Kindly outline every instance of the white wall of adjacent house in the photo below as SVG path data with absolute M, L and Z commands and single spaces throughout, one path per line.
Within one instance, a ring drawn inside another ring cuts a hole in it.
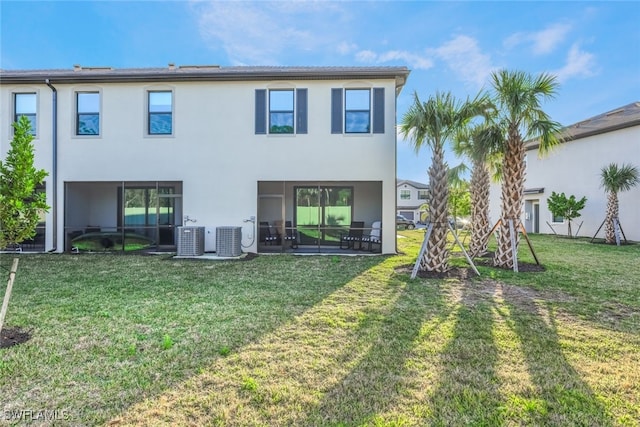
M 522 219 L 528 232 L 536 232 L 536 219 L 540 233 L 550 234 L 555 232 L 561 235 L 567 235 L 568 221 L 555 221 L 547 205 L 547 199 L 553 191 L 560 193 L 564 192 L 567 197 L 574 195 L 578 198 L 587 197 L 586 207 L 581 211 L 582 216 L 572 221 L 572 230 L 574 235 L 580 225 L 579 236 L 592 238 L 606 217 L 607 196 L 602 187 L 600 174 L 601 168 L 611 163 L 631 163 L 640 169 L 640 126 L 634 126 L 571 141 L 561 144 L 544 157 L 539 157 L 536 149 L 527 152 L 527 163 L 525 189 L 543 189 L 542 193 L 525 195 Z M 640 241 L 640 185 L 628 191 L 619 193 L 620 219 L 622 229 L 628 240 Z M 494 224 L 500 216 L 500 188 L 498 184 L 492 184 L 491 192 L 490 215 Z M 604 238 L 604 228 L 599 232 L 597 237 Z M 536 204 L 538 205 L 539 217 L 536 218 Z
M 217 82 L 125 83 L 67 84 L 52 82 L 58 92 L 58 241 L 63 242 L 65 182 L 174 181 L 183 182 L 183 212 L 202 226 L 246 226 L 245 219 L 257 215 L 258 181 L 381 183 L 383 208 L 380 219 L 383 224 L 395 224 L 396 171 L 395 166 L 395 80 L 390 79 L 367 81 L 339 81 Z M 381 87 L 385 89 L 384 134 L 331 134 L 331 88 L 368 88 Z M 254 130 L 255 116 L 255 89 L 306 88 L 308 92 L 308 133 L 288 135 L 256 135 Z M 37 108 L 36 167 L 52 171 L 52 91 L 43 85 L 1 85 L 0 157 L 5 155 L 13 134 L 10 124 L 13 119 L 12 94 L 18 92 L 37 92 Z M 173 131 L 171 135 L 149 136 L 147 130 L 147 94 L 148 90 L 171 90 L 173 94 Z M 100 134 L 96 136 L 76 136 L 76 92 L 98 91 L 100 95 Z M 395 227 L 383 227 L 383 253 L 395 253 Z M 47 226 L 47 242 L 51 242 L 51 227 Z M 51 188 L 51 174 L 47 179 L 47 189 Z M 53 218 L 50 212 L 46 220 L 49 226 Z M 255 243 L 246 251 L 257 251 Z M 60 242 L 57 250 L 64 250 Z
M 401 215 L 410 220 L 417 222 L 421 221 L 421 211 L 420 206 L 426 203 L 426 199 L 420 198 L 420 193 L 428 190 L 424 188 L 418 188 L 408 183 L 400 183 L 397 187 L 396 197 L 397 209 L 397 214 Z

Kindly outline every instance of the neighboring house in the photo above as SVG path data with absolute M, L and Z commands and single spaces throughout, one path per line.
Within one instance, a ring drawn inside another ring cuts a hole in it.
M 155 241 L 155 249 L 176 250 L 176 228 L 183 225 L 205 227 L 205 251 L 216 251 L 216 227 L 241 227 L 243 251 L 254 252 L 269 249 L 260 241 L 259 223 L 266 222 L 272 229 L 288 222 L 299 231 L 299 250 L 324 251 L 339 247 L 340 233 L 348 229 L 352 220 L 364 221 L 366 229 L 376 221 L 383 221 L 381 253 L 395 253 L 396 100 L 409 74 L 407 67 L 256 67 L 170 66 L 166 68 L 124 69 L 75 67 L 68 70 L 0 71 L 0 156 L 5 156 L 13 135 L 11 123 L 24 114 L 34 123 L 35 166 L 49 171 L 44 187 L 51 210 L 45 216 L 34 245 L 35 250 L 60 252 L 71 249 L 71 238 L 88 231 L 143 234 Z
M 428 201 L 428 185 L 409 180 L 397 180 L 397 213 L 402 216 L 417 223 L 421 221 L 421 216 L 428 210 L 420 208 Z
M 579 236 L 592 237 L 605 219 L 607 200 L 607 196 L 601 186 L 601 168 L 611 163 L 631 163 L 640 169 L 640 102 L 636 102 L 566 127 L 562 134 L 564 141 L 546 155 L 538 157 L 538 146 L 535 141 L 528 144 L 523 220 L 527 232 L 567 234 L 567 221 L 563 218 L 554 218 L 547 206 L 547 199 L 553 191 L 578 198 L 587 197 L 586 207 L 581 211 L 581 216 L 571 222 L 574 235 L 580 225 Z M 620 211 L 620 222 L 627 239 L 640 242 L 640 185 L 628 191 L 619 193 Z M 500 217 L 500 189 L 498 184 L 492 184 L 490 213 L 493 223 Z M 604 228 L 599 232 L 598 237 L 604 237 Z

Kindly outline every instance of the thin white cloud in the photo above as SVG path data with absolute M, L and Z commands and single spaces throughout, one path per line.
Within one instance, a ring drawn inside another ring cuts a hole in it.
M 370 50 L 363 50 L 358 52 L 357 52 L 355 56 L 358 61 L 368 63 L 374 63 L 378 61 L 378 54 Z
M 319 2 L 249 2 L 214 1 L 210 2 L 192 2 L 191 7 L 197 17 L 198 28 L 201 35 L 211 48 L 224 50 L 233 64 L 278 64 L 283 54 L 292 51 L 304 52 L 319 49 L 335 50 L 335 46 L 339 44 L 336 33 L 326 28 L 326 22 L 339 22 L 342 18 L 342 11 L 339 3 Z M 349 48 L 348 44 L 342 48 Z
M 379 53 L 369 50 L 363 50 L 356 53 L 356 60 L 367 63 L 377 63 L 396 62 L 401 61 L 406 63 L 411 68 L 415 70 L 420 69 L 425 70 L 434 66 L 433 62 L 430 58 L 406 51 L 393 50 Z
M 358 46 L 354 43 L 350 43 L 345 41 L 341 42 L 337 45 L 337 52 L 342 55 L 347 55 L 357 50 Z
M 555 23 L 540 31 L 536 32 L 521 32 L 515 33 L 508 37 L 504 42 L 505 47 L 512 49 L 522 44 L 526 44 L 531 43 L 532 47 L 532 52 L 537 55 L 541 55 L 550 53 L 556 49 L 565 39 L 572 28 L 571 24 Z
M 561 83 L 573 77 L 590 77 L 597 74 L 597 64 L 595 55 L 591 53 L 581 50 L 578 44 L 576 43 L 572 45 L 569 51 L 565 65 L 561 68 L 553 72 Z
M 489 55 L 482 52 L 476 39 L 461 34 L 437 48 L 433 49 L 434 54 L 445 62 L 448 66 L 462 81 L 476 85 L 481 86 L 486 82 L 490 74 L 495 69 L 491 64 L 491 59 Z

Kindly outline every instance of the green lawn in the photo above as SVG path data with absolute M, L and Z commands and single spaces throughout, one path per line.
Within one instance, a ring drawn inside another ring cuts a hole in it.
M 28 329 L 33 337 L 27 343 L 0 351 L 0 425 L 13 424 L 8 415 L 22 410 L 58 412 L 59 420 L 45 425 L 200 425 L 259 426 L 290 425 L 313 426 L 533 425 L 566 426 L 640 425 L 640 244 L 617 247 L 545 236 L 533 236 L 534 246 L 547 271 L 521 274 L 479 266 L 482 277 L 465 282 L 456 280 L 408 279 L 424 232 L 400 231 L 399 256 L 375 257 L 299 256 L 261 256 L 248 261 L 188 261 L 159 256 L 96 254 L 66 255 L 22 255 L 5 326 Z M 0 255 L 0 265 L 8 268 L 12 255 Z M 522 260 L 531 261 L 525 245 L 521 247 Z M 453 265 L 465 265 L 463 258 L 454 258 Z

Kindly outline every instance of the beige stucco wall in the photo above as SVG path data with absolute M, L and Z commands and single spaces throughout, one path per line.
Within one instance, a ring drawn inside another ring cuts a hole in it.
M 183 214 L 198 219 L 197 226 L 245 226 L 243 220 L 257 214 L 257 181 L 317 181 L 382 182 L 383 224 L 395 224 L 395 80 L 368 81 L 217 82 L 176 82 L 169 84 L 120 83 L 79 85 L 52 83 L 58 91 L 58 250 L 63 250 L 64 182 L 117 181 L 183 181 Z M 330 132 L 331 89 L 342 87 L 385 87 L 385 134 L 335 135 Z M 308 134 L 276 135 L 254 135 L 255 89 L 284 88 L 308 88 Z M 43 85 L 1 85 L 0 155 L 4 155 L 11 139 L 12 93 L 34 91 L 38 93 L 38 136 L 35 141 L 37 167 L 52 170 L 52 90 Z M 173 89 L 173 136 L 146 136 L 146 90 Z M 75 136 L 75 91 L 99 90 L 101 94 L 100 136 Z M 395 228 L 388 227 L 383 230 L 383 253 L 395 253 Z M 51 213 L 47 219 L 47 246 L 51 247 Z M 256 244 L 244 250 L 256 251 Z M 51 176 L 46 187 L 51 189 Z

